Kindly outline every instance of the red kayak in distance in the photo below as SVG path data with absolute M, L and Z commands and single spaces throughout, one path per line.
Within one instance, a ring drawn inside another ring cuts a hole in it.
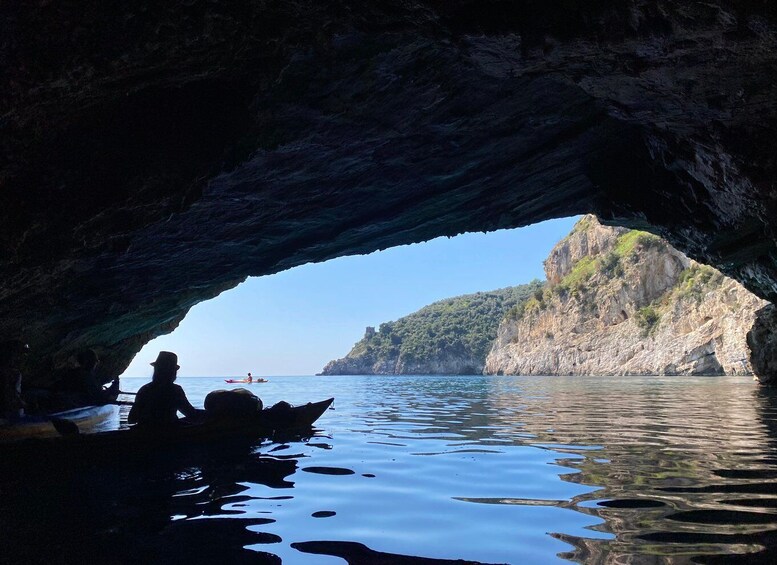
M 225 379 L 225 383 L 236 384 L 247 384 L 262 383 L 269 382 L 265 379 L 257 378 L 259 379 L 254 379 L 250 381 L 243 379 Z

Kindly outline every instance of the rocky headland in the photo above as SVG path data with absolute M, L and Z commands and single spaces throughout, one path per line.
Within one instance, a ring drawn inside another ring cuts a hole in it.
M 478 374 L 482 372 L 487 354 L 496 335 L 499 324 L 506 312 L 523 303 L 537 292 L 542 292 L 543 283 L 535 281 L 526 285 L 456 297 L 434 303 L 398 320 L 381 324 L 378 329 L 367 327 L 365 335 L 344 358 L 330 361 L 320 374 Z
M 484 373 L 496 374 L 563 375 L 614 374 L 707 375 L 752 373 L 747 335 L 756 318 L 756 312 L 767 304 L 739 284 L 712 268 L 693 261 L 656 236 L 643 232 L 601 226 L 593 216 L 585 216 L 569 235 L 556 245 L 545 262 L 547 286 L 521 306 L 513 309 L 501 323 L 496 340 L 486 360 Z

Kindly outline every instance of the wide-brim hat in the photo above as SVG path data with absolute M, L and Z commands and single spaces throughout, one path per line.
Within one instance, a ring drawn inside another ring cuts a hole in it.
M 157 368 L 170 368 L 181 369 L 177 363 L 177 356 L 175 353 L 167 351 L 160 351 L 156 360 L 149 364 Z

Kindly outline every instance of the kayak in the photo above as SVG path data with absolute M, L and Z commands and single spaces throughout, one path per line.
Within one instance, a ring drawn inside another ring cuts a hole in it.
M 254 416 L 247 418 L 207 419 L 200 423 L 188 423 L 184 421 L 177 425 L 166 428 L 145 428 L 137 426 L 127 429 L 88 434 L 65 435 L 57 438 L 45 439 L 36 438 L 15 442 L 14 446 L 19 448 L 32 447 L 37 452 L 40 447 L 69 450 L 82 448 L 91 453 L 110 452 L 115 449 L 126 455 L 133 453 L 146 453 L 150 449 L 183 445 L 197 445 L 213 442 L 221 443 L 231 440 L 255 441 L 262 439 L 283 436 L 301 435 L 312 430 L 312 426 L 333 403 L 335 399 L 331 398 L 326 400 L 293 407 L 283 407 L 275 406 L 258 411 Z
M 269 382 L 265 379 L 259 378 L 260 379 L 255 379 L 251 381 L 249 381 L 241 379 L 225 379 L 226 384 L 227 383 L 234 384 L 245 384 L 264 383 Z
M 219 440 L 236 438 L 257 439 L 268 438 L 277 434 L 290 433 L 302 430 L 309 430 L 331 405 L 335 400 L 331 398 L 326 400 L 293 407 L 272 407 L 257 411 L 252 418 L 222 418 L 205 421 L 201 423 L 186 423 L 163 430 L 157 429 L 145 430 L 137 426 L 128 430 L 122 430 L 95 435 L 117 439 L 131 434 L 145 440 L 151 439 L 162 443 L 188 441 L 193 440 L 198 442 L 215 439 Z
M 114 417 L 118 412 L 118 406 L 110 404 L 96 406 L 87 406 L 45 415 L 39 415 L 25 416 L 10 423 L 0 425 L 0 442 L 15 441 L 22 439 L 36 437 L 41 438 L 56 437 L 60 435 L 52 421 L 63 420 L 74 423 L 79 429 L 86 430 L 93 429 Z

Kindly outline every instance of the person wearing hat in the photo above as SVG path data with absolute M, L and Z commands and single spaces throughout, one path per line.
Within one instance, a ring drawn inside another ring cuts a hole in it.
M 162 427 L 174 425 L 178 422 L 178 412 L 189 418 L 195 419 L 203 412 L 193 407 L 188 400 L 182 387 L 174 383 L 179 367 L 176 353 L 161 350 L 155 362 L 150 363 L 154 368 L 151 382 L 143 386 L 138 390 L 134 404 L 128 416 L 128 423 L 141 425 Z

